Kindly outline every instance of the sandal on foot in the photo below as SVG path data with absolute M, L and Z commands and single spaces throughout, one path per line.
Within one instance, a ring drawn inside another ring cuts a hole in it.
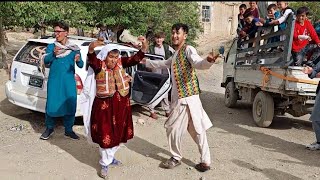
M 99 176 L 102 178 L 106 179 L 108 176 L 108 166 L 102 166 Z
M 165 167 L 163 168 L 170 169 L 171 169 L 179 165 L 181 165 L 181 162 L 177 160 L 172 157 L 171 158 L 166 161 L 167 162 L 165 162 L 161 164 Z
M 114 158 L 111 164 L 111 165 L 120 166 L 123 164 L 122 162 Z
M 204 171 L 210 170 L 210 166 L 208 166 L 208 165 L 204 163 L 200 163 L 196 165 L 195 168 L 196 169 L 201 172 L 206 172 Z

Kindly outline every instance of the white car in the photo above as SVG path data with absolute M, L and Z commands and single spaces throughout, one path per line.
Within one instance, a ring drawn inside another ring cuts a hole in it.
M 56 39 L 50 38 L 48 39 L 29 39 L 27 43 L 20 49 L 14 57 L 11 67 L 8 83 L 6 81 L 5 89 L 6 95 L 9 101 L 14 104 L 34 111 L 45 113 L 47 90 L 47 83 L 50 67 L 46 65 L 45 76 L 40 72 L 39 61 L 40 56 L 45 53 L 45 50 L 48 44 L 53 43 Z M 154 103 L 158 104 L 166 93 L 171 89 L 170 74 L 166 75 L 150 72 L 141 64 L 137 65 L 126 69 L 126 72 L 134 78 L 131 87 L 131 97 L 132 103 L 135 103 L 143 105 L 148 105 Z M 88 45 L 96 39 L 77 36 L 69 36 L 69 40 L 78 45 L 81 50 L 81 56 L 84 63 L 83 69 L 75 66 L 75 78 L 77 86 L 78 97 L 81 92 L 86 77 L 88 65 L 87 62 Z M 129 57 L 136 53 L 139 50 L 125 45 L 117 44 L 121 52 L 121 56 L 125 57 Z M 146 54 L 145 57 L 152 60 L 164 59 L 162 56 Z M 78 98 L 76 116 L 82 116 L 79 105 L 79 96 Z M 96 55 L 104 46 L 100 47 L 96 47 Z

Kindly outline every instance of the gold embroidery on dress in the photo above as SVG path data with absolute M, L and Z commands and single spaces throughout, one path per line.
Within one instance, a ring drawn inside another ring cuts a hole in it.
M 116 119 L 114 115 L 113 118 L 113 124 L 116 125 Z
M 95 132 L 97 129 L 97 124 L 93 124 L 92 127 L 92 128 Z
M 101 107 L 102 111 L 103 110 L 107 109 L 109 105 L 104 101 L 103 102 L 103 103 Z
M 110 136 L 109 135 L 105 135 L 107 136 L 103 139 L 103 143 L 107 145 L 110 145 L 111 141 Z
M 129 136 L 133 135 L 133 132 L 131 128 L 128 128 L 128 134 Z

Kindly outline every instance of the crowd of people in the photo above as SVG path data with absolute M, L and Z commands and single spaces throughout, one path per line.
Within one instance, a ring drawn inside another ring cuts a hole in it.
M 284 1 L 277 1 L 277 4 L 270 4 L 267 8 L 268 13 L 264 19 L 259 14 L 257 6 L 257 1 L 249 1 L 249 8 L 244 4 L 239 5 L 238 24 L 237 32 L 239 39 L 237 44 L 239 49 L 243 48 L 241 42 L 243 39 L 256 37 L 258 27 L 264 27 L 273 26 L 273 32 L 286 29 L 287 28 L 287 24 L 286 20 L 291 13 L 295 14 L 296 18 L 294 25 L 291 53 L 294 66 L 304 66 L 302 71 L 312 79 L 315 78 L 320 78 L 320 42 L 319 38 L 320 32 L 319 20 L 316 24 L 316 29 L 308 17 L 311 13 L 308 7 L 299 7 L 296 11 L 288 6 L 288 2 Z M 319 93 L 320 85 L 320 81 L 316 91 L 316 95 L 315 104 L 310 119 L 311 120 L 316 137 L 316 142 L 306 145 L 306 148 L 310 150 L 320 150 L 320 116 L 319 112 L 320 106 L 320 97 Z M 267 43 L 271 43 L 285 40 L 287 38 L 285 34 L 267 39 Z M 283 51 L 283 47 L 279 46 L 268 49 L 268 52 L 279 51 Z M 252 47 L 254 43 L 250 43 L 247 47 Z
M 167 73 L 168 68 L 170 72 L 172 85 L 171 96 L 166 95 L 161 103 L 167 117 L 165 124 L 166 131 L 171 157 L 161 164 L 164 168 L 171 169 L 181 164 L 182 155 L 181 148 L 182 138 L 187 130 L 198 147 L 200 154 L 200 162 L 194 167 L 201 172 L 210 170 L 211 158 L 206 132 L 213 124 L 203 108 L 199 95 L 200 91 L 199 84 L 195 69 L 209 69 L 220 55 L 211 53 L 204 59 L 199 56 L 196 49 L 192 46 L 187 44 L 186 40 L 188 36 L 189 28 L 186 24 L 178 23 L 171 27 L 171 39 L 173 48 L 164 42 L 165 36 L 164 32 L 157 32 L 154 36 L 153 42 L 149 44 L 145 36 L 139 36 L 138 39 L 141 43 L 139 50 L 136 54 L 130 57 L 121 57 L 117 45 L 110 43 L 112 34 L 106 27 L 102 26 L 96 41 L 91 42 L 88 48 L 87 60 L 89 65 L 88 72 L 80 97 L 86 136 L 90 142 L 98 144 L 99 148 L 101 170 L 99 174 L 102 178 L 107 177 L 109 166 L 122 164 L 120 160 L 115 159 L 115 155 L 121 143 L 125 143 L 134 137 L 134 129 L 130 101 L 130 83 L 132 79 L 126 72 L 124 68 L 139 64 L 143 64 L 154 72 L 161 73 Z M 56 117 L 64 117 L 65 136 L 76 140 L 80 138 L 73 130 L 77 102 L 76 83 L 74 77 L 75 65 L 82 69 L 83 63 L 79 47 L 68 40 L 69 25 L 62 21 L 54 24 L 54 30 L 56 41 L 48 46 L 42 60 L 46 64 L 50 64 L 50 69 L 47 88 L 46 117 L 46 129 L 39 139 L 47 140 L 53 135 Z M 241 39 L 255 37 L 258 26 L 273 26 L 275 31 L 286 28 L 285 22 L 289 14 L 294 12 L 287 2 L 279 1 L 275 4 L 269 5 L 267 18 L 260 17 L 256 1 L 251 1 L 249 9 L 243 3 L 239 8 L 239 25 L 237 31 Z M 292 55 L 297 65 L 302 65 L 304 56 L 310 51 L 315 52 L 310 56 L 315 56 L 319 50 L 320 42 L 314 28 L 308 19 L 309 9 L 301 6 L 296 12 L 296 18 L 292 49 Z M 316 134 L 317 142 L 307 146 L 310 150 L 320 149 L 320 120 L 319 111 L 314 110 L 311 117 Z M 311 78 L 320 77 L 320 65 L 316 64 L 314 68 L 306 67 L 303 71 Z M 144 58 L 146 52 L 163 56 L 167 60 L 149 60 Z M 150 117 L 157 119 L 154 109 L 156 105 L 149 105 Z M 269 38 L 268 42 L 275 42 L 283 40 L 285 36 Z M 97 55 L 93 49 L 98 46 L 104 46 Z M 317 96 L 315 108 L 319 106 L 320 97 Z M 280 46 L 269 51 L 281 50 Z M 312 57 L 314 63 L 319 57 Z M 248 45 L 252 47 L 253 43 Z
M 287 19 L 290 14 L 294 14 L 296 18 L 294 25 L 292 46 L 292 50 L 291 52 L 293 61 L 293 65 L 298 66 L 302 66 L 305 64 L 313 66 L 319 62 L 320 58 L 320 41 L 318 35 L 319 35 L 312 24 L 308 16 L 311 14 L 310 9 L 304 6 L 303 7 L 299 7 L 296 11 L 292 8 L 288 6 L 288 2 L 284 1 L 277 1 L 277 4 L 271 4 L 267 6 L 267 15 L 260 15 L 258 9 L 257 5 L 257 1 L 250 1 L 249 4 L 250 7 L 247 8 L 246 4 L 242 4 L 239 6 L 238 23 L 237 33 L 239 37 L 238 44 L 238 48 L 242 50 L 243 46 L 241 43 L 244 39 L 253 38 L 257 36 L 258 27 L 267 27 L 273 26 L 272 32 L 276 32 L 287 28 Z M 286 40 L 286 35 L 284 34 L 279 36 L 275 36 L 267 40 L 267 43 L 272 43 Z M 278 47 L 273 47 L 267 50 L 267 52 L 271 52 L 278 51 L 280 52 L 284 50 L 283 46 L 276 46 Z M 249 43 L 247 47 L 252 47 L 254 43 Z
M 200 91 L 199 84 L 195 69 L 209 69 L 220 55 L 211 53 L 204 59 L 200 57 L 194 47 L 185 43 L 190 29 L 186 24 L 178 23 L 172 26 L 171 38 L 174 49 L 167 44 L 163 43 L 165 35 L 162 31 L 155 34 L 154 42 L 150 47 L 146 37 L 142 36 L 137 37 L 141 44 L 137 53 L 130 57 L 121 57 L 116 44 L 108 43 L 108 38 L 102 38 L 103 34 L 99 35 L 96 41 L 91 42 L 88 48 L 87 61 L 89 65 L 87 76 L 85 80 L 83 90 L 80 95 L 81 109 L 83 116 L 86 137 L 88 141 L 99 145 L 99 149 L 101 170 L 98 175 L 103 178 L 107 177 L 109 166 L 122 164 L 120 160 L 115 159 L 115 155 L 121 143 L 125 143 L 134 137 L 134 131 L 130 101 L 130 82 L 132 78 L 126 73 L 124 68 L 136 65 L 140 63 L 160 73 L 162 69 L 170 69 L 172 85 L 171 101 L 168 105 L 168 95 L 163 99 L 167 118 L 165 125 L 169 148 L 172 157 L 162 163 L 163 168 L 171 169 L 181 164 L 182 155 L 181 150 L 182 137 L 187 130 L 199 148 L 200 156 L 200 161 L 195 167 L 199 172 L 204 172 L 210 169 L 211 159 L 209 147 L 206 134 L 206 130 L 213 126 L 202 106 L 199 96 Z M 46 64 L 50 64 L 50 70 L 48 80 L 46 110 L 46 129 L 39 139 L 47 140 L 54 134 L 55 121 L 56 117 L 64 117 L 65 136 L 76 140 L 80 138 L 73 130 L 77 102 L 76 85 L 74 77 L 75 65 L 82 69 L 83 63 L 78 46 L 68 40 L 69 25 L 62 21 L 54 24 L 55 42 L 46 47 L 46 53 L 41 59 Z M 167 60 L 150 60 L 143 58 L 147 52 L 163 55 Z M 94 49 L 98 46 L 104 46 L 100 52 L 96 55 Z M 150 106 L 151 117 L 155 106 Z

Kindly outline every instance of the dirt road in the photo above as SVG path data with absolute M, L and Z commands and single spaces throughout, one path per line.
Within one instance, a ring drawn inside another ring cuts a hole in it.
M 202 91 L 201 98 L 205 109 L 212 121 L 214 126 L 207 131 L 208 141 L 210 147 L 212 160 L 212 169 L 205 173 L 200 173 L 193 168 L 199 159 L 198 148 L 187 133 L 183 142 L 183 153 L 185 158 L 181 166 L 171 170 L 161 169 L 158 164 L 170 157 L 163 125 L 165 120 L 163 116 L 157 121 L 152 120 L 147 117 L 148 113 L 143 107 L 133 106 L 133 118 L 135 122 L 135 137 L 126 144 L 122 145 L 116 156 L 125 166 L 111 168 L 109 174 L 111 180 L 178 180 L 182 179 L 193 180 L 203 179 L 208 180 L 250 179 L 254 180 L 275 179 L 279 180 L 320 179 L 319 162 L 320 151 L 314 152 L 305 150 L 304 145 L 314 141 L 314 135 L 307 115 L 301 118 L 293 118 L 288 116 L 278 117 L 269 128 L 260 128 L 255 125 L 252 119 L 250 105 L 242 103 L 235 109 L 229 109 L 224 106 L 224 89 L 220 87 L 222 76 L 222 64 L 218 64 L 205 71 L 198 71 L 199 78 Z M 45 128 L 43 114 L 35 113 L 12 104 L 6 99 L 4 87 L 8 77 L 4 70 L 0 70 L 0 139 L 1 143 L 0 150 L 0 179 L 21 179 L 25 180 L 42 179 L 61 179 L 74 180 L 101 179 L 96 175 L 100 168 L 98 163 L 99 157 L 98 146 L 87 142 L 84 136 L 84 129 L 80 119 L 77 120 L 74 130 L 79 134 L 81 139 L 77 141 L 66 139 L 63 135 L 64 131 L 61 120 L 57 122 L 57 126 L 54 136 L 47 141 L 38 139 Z M 145 124 L 137 123 L 137 119 L 145 119 Z

